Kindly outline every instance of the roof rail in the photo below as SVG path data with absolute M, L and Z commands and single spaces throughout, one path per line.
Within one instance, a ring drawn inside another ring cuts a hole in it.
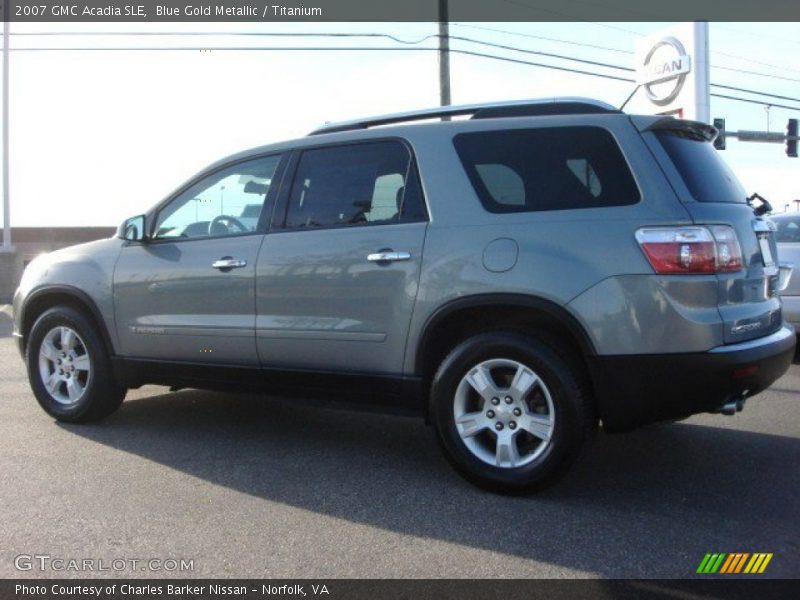
M 445 106 L 326 124 L 310 133 L 310 135 L 358 130 L 376 126 L 451 116 L 472 115 L 472 119 L 567 114 L 616 113 L 622 112 L 609 104 L 593 99 L 577 97 L 554 97 L 547 98 L 476 104 L 465 105 Z

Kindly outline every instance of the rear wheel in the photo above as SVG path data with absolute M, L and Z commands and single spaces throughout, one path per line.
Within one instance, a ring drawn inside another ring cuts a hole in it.
M 116 411 L 125 396 L 125 389 L 119 386 L 114 379 L 107 351 L 94 325 L 83 313 L 69 306 L 59 306 L 50 309 L 41 315 L 32 328 L 26 351 L 26 359 L 30 385 L 38 402 L 46 412 L 60 421 L 73 422 L 85 422 L 101 419 Z
M 553 340 L 536 339 L 507 332 L 494 332 L 477 335 L 459 344 L 440 365 L 431 388 L 431 413 L 440 442 L 449 461 L 468 480 L 489 490 L 510 493 L 529 491 L 546 487 L 564 474 L 577 457 L 596 426 L 592 400 L 580 368 L 568 351 Z

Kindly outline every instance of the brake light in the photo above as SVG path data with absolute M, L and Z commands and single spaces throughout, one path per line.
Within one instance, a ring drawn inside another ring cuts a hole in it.
M 691 226 L 683 227 L 643 228 L 636 231 L 636 238 L 654 270 L 660 274 L 706 274 L 737 271 L 742 268 L 742 259 L 741 250 L 734 230 L 728 226 L 716 225 L 709 227 Z

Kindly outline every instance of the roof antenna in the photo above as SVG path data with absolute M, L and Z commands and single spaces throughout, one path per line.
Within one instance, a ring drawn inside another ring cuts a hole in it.
M 619 110 L 622 111 L 624 108 L 633 97 L 641 86 L 641 84 L 637 84 L 633 91 L 632 92 L 621 106 L 620 106 Z

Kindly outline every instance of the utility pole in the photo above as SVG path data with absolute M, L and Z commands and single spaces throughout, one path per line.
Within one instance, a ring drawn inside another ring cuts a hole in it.
M 439 0 L 439 50 L 438 54 L 439 60 L 440 106 L 451 106 L 450 80 L 449 28 L 448 0 Z M 448 117 L 442 120 L 449 120 Z
M 4 223 L 2 252 L 12 252 L 11 237 L 10 213 L 9 154 L 9 75 L 10 15 L 9 3 L 4 1 L 3 48 L 3 69 L 2 82 L 3 92 L 2 101 L 3 105 L 2 112 L 3 127 L 2 146 L 3 157 L 2 161 L 3 179 L 2 189 L 3 199 L 3 215 Z

